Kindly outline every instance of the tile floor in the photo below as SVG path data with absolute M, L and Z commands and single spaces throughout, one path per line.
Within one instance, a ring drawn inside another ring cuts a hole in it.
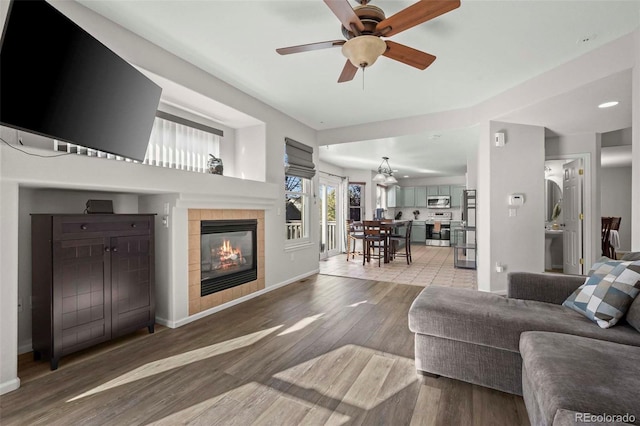
M 445 247 L 429 247 L 421 245 L 412 245 L 412 262 L 409 266 L 402 256 L 387 264 L 382 264 L 379 268 L 376 260 L 362 266 L 362 256 L 356 255 L 354 259 L 346 260 L 346 253 L 334 256 L 320 262 L 320 273 L 326 275 L 341 276 L 390 282 L 420 286 L 437 285 L 465 288 L 477 289 L 477 277 L 476 270 L 454 268 L 453 263 L 453 249 Z

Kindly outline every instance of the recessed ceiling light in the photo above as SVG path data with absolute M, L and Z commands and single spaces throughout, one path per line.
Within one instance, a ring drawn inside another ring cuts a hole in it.
M 409 178 L 409 175 L 405 175 L 402 177 L 406 178 Z
M 611 102 L 606 102 L 599 105 L 598 104 L 598 108 L 607 108 L 615 106 L 619 104 L 619 102 L 617 101 L 609 101 Z

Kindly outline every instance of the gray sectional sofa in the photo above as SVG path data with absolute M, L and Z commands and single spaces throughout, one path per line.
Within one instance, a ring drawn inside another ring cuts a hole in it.
M 523 396 L 533 425 L 561 424 L 568 419 L 576 417 L 570 413 L 594 410 L 633 410 L 640 425 L 640 332 L 624 321 L 608 329 L 603 329 L 581 314 L 561 305 L 563 301 L 584 283 L 584 277 L 554 274 L 510 273 L 507 297 L 472 290 L 433 286 L 427 287 L 416 299 L 409 311 L 409 327 L 415 334 L 415 360 L 418 373 L 440 375 Z M 637 318 L 640 324 L 640 297 L 636 297 L 626 317 Z M 613 400 L 626 402 L 616 406 Z M 623 359 L 616 357 L 616 353 L 624 354 Z M 599 401 L 592 404 L 590 397 Z

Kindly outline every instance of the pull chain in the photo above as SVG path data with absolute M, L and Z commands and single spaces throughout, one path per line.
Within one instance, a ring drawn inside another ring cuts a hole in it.
M 362 70 L 362 89 L 364 92 L 365 88 L 365 68 L 363 65 Z

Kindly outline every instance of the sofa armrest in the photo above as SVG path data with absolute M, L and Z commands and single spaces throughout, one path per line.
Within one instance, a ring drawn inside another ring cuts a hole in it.
M 585 282 L 586 277 L 581 276 L 546 273 L 513 272 L 508 274 L 508 290 L 507 297 L 512 298 L 537 301 L 556 304 L 561 304 L 581 285 Z

